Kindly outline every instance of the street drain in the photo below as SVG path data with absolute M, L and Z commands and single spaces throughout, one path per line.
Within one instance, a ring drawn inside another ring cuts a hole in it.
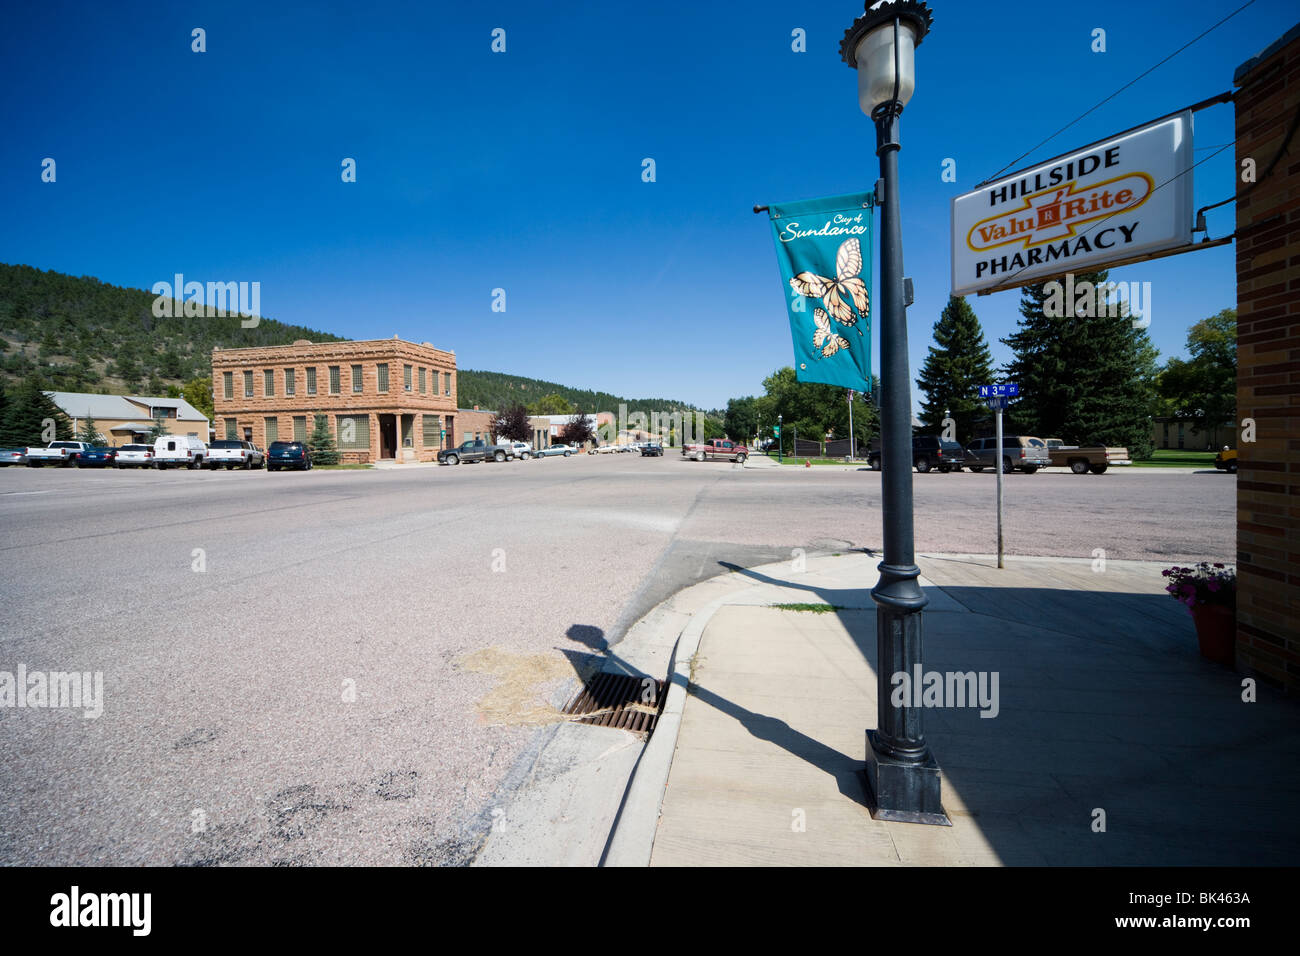
M 601 672 L 591 678 L 564 708 L 562 712 L 575 722 L 623 729 L 648 737 L 653 731 L 663 706 L 665 682 L 642 676 L 633 676 Z

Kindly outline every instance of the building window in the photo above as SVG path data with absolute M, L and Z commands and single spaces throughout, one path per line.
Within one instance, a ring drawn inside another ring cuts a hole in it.
M 363 392 L 363 374 L 361 365 L 351 365 L 352 393 L 359 394 Z
M 307 394 L 313 396 L 317 394 L 317 378 L 316 373 L 317 371 L 315 367 L 308 367 L 306 370 L 306 378 Z
M 243 372 L 244 386 L 244 397 L 249 398 L 253 396 L 253 373 L 250 369 Z
M 306 416 L 293 416 L 293 441 L 298 442 L 307 442 L 307 437 Z
M 387 394 L 389 385 L 389 368 L 387 363 L 378 363 L 377 370 L 378 392 Z
M 336 396 L 340 391 L 340 366 L 328 366 L 329 378 L 329 393 Z
M 355 450 L 370 451 L 370 437 L 369 430 L 370 420 L 368 415 L 339 415 L 337 419 L 337 441 L 339 450 Z
M 441 448 L 441 426 L 440 415 L 422 415 L 422 444 L 425 449 Z
M 227 371 L 223 373 L 223 384 L 224 398 L 228 400 L 233 399 L 234 395 L 233 376 L 233 372 Z
M 436 396 L 439 394 L 440 388 L 440 371 L 435 369 L 431 371 L 432 379 L 432 394 Z
M 265 434 L 265 440 L 267 448 L 272 443 L 278 441 L 278 418 L 274 417 L 269 417 L 264 420 Z
M 427 368 L 421 367 L 418 374 L 418 384 L 420 394 L 425 394 L 427 390 Z
M 274 370 L 269 369 L 264 371 L 264 395 L 270 397 L 275 396 L 275 379 Z
M 233 418 L 227 418 L 225 421 L 225 440 L 238 440 L 237 425 L 237 420 Z
M 404 366 L 404 390 L 408 392 L 412 391 L 412 366 L 408 364 Z
M 284 370 L 285 384 L 285 396 L 293 396 L 295 393 L 295 369 L 289 368 Z
M 444 375 L 445 385 L 445 396 L 452 396 L 452 373 L 447 371 Z

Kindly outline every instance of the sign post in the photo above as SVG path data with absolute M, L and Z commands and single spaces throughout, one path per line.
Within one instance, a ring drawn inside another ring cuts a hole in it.
M 995 413 L 995 438 L 997 553 L 997 568 L 1004 569 L 1003 502 L 1003 472 L 1003 411 L 1007 406 L 1010 398 L 1018 396 L 1018 383 L 1005 383 L 996 385 L 979 386 L 979 395 Z

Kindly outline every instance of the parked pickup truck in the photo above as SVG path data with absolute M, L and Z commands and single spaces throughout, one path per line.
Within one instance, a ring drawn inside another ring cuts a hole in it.
M 208 456 L 206 462 L 207 467 L 215 470 L 223 466 L 228 470 L 236 468 L 249 469 L 261 469 L 265 462 L 265 455 L 249 441 L 224 439 L 208 443 Z
M 1068 467 L 1076 474 L 1088 473 L 1103 474 L 1110 465 L 1131 465 L 1127 449 L 1122 447 L 1088 446 L 1075 446 L 1065 445 L 1060 439 L 1048 438 L 1046 442 L 1052 467 Z
M 707 442 L 684 445 L 682 449 L 682 455 L 686 458 L 698 461 L 713 460 L 725 460 L 743 463 L 747 459 L 749 452 L 746 446 L 724 439 L 715 439 Z
M 491 444 L 482 439 L 466 441 L 454 448 L 439 451 L 437 455 L 437 463 L 451 465 L 488 461 L 503 461 L 515 457 L 515 449 L 510 444 Z
M 92 447 L 89 443 L 74 441 L 53 441 L 45 448 L 28 447 L 26 451 L 28 467 L 40 467 L 47 463 L 64 466 L 76 463 L 79 457 Z

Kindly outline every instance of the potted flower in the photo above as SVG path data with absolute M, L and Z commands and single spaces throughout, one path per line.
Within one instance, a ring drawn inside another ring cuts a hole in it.
M 1175 567 L 1163 570 L 1162 575 L 1171 579 L 1165 590 L 1189 608 L 1197 633 L 1201 656 L 1228 667 L 1233 667 L 1235 646 L 1236 570 L 1219 563 L 1202 562 L 1193 567 Z

